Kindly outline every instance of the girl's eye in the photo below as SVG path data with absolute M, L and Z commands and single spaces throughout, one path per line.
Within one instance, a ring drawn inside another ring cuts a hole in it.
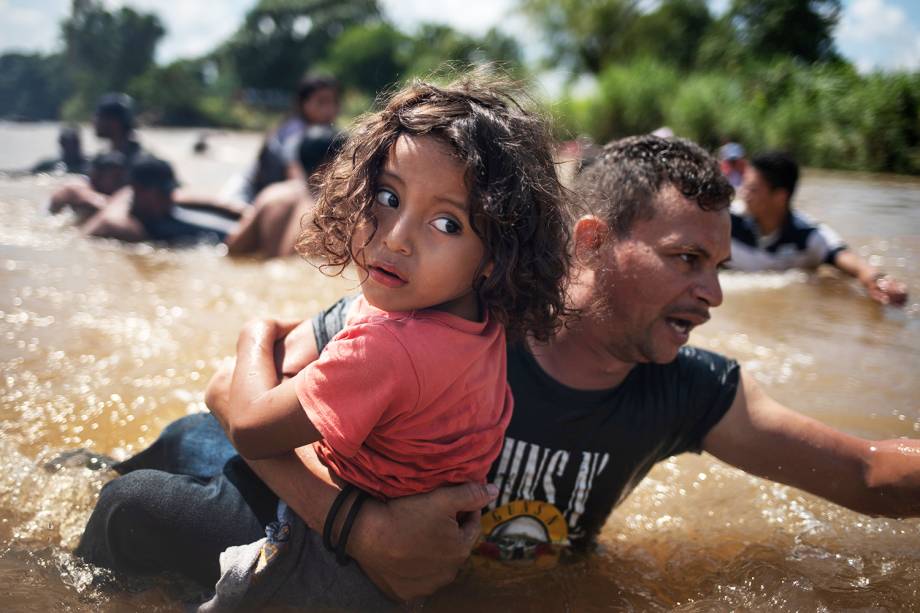
M 394 193 L 387 189 L 379 189 L 375 196 L 377 203 L 390 208 L 397 208 L 399 204 L 399 199 Z
M 456 234 L 460 232 L 462 228 L 460 224 L 451 218 L 442 217 L 433 221 L 432 223 L 437 230 L 447 234 Z

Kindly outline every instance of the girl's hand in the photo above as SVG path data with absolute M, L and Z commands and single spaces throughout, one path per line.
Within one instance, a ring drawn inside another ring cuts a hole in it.
M 294 375 L 318 358 L 318 353 L 311 319 L 300 322 L 282 339 L 276 343 L 276 363 L 280 369 L 281 377 L 290 377 Z
M 238 352 L 243 345 L 260 346 L 264 349 L 273 347 L 275 342 L 284 338 L 302 322 L 289 320 L 261 319 L 254 319 L 245 324 L 239 336 L 237 346 Z

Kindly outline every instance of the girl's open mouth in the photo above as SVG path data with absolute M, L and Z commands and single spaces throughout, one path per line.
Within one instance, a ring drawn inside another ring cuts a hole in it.
M 396 271 L 380 265 L 370 265 L 367 269 L 370 277 L 376 282 L 386 287 L 395 288 L 401 287 L 409 283 L 399 275 Z

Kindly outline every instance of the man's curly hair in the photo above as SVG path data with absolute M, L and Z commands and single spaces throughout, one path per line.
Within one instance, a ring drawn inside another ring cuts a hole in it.
M 580 194 L 583 206 L 609 223 L 618 236 L 626 236 L 638 219 L 652 219 L 655 212 L 654 199 L 662 188 L 672 185 L 686 198 L 694 202 L 703 210 L 720 210 L 729 206 L 735 192 L 721 172 L 715 159 L 692 141 L 680 138 L 663 138 L 652 135 L 641 135 L 616 140 L 603 147 L 597 156 L 587 162 L 576 179 L 576 190 Z
M 353 246 L 352 238 L 359 227 L 368 222 L 376 232 L 374 204 L 379 178 L 389 152 L 400 136 L 431 136 L 445 144 L 466 169 L 465 182 L 469 192 L 470 224 L 486 250 L 473 286 L 482 306 L 505 327 L 510 340 L 529 335 L 544 342 L 559 328 L 562 314 L 566 314 L 564 285 L 569 262 L 568 249 L 569 229 L 564 220 L 563 202 L 567 194 L 557 178 L 549 126 L 538 113 L 525 109 L 515 98 L 519 90 L 507 80 L 479 70 L 460 77 L 445 87 L 417 80 L 386 98 L 381 109 L 362 118 L 335 159 L 325 169 L 314 218 L 299 238 L 297 249 L 302 255 L 321 258 L 326 263 L 320 268 L 338 276 L 352 261 L 363 245 Z M 481 274 L 491 260 L 494 269 L 487 278 Z

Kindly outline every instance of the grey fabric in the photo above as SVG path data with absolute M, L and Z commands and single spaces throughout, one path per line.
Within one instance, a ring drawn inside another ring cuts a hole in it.
M 217 583 L 215 595 L 197 609 L 199 613 L 221 613 L 229 611 L 249 611 L 270 604 L 309 609 L 333 608 L 339 610 L 385 611 L 398 609 L 398 605 L 389 600 L 367 577 L 354 562 L 344 566 L 339 565 L 332 554 L 325 550 L 321 536 L 309 527 L 281 501 L 278 506 L 278 520 L 266 526 L 266 537 L 253 543 L 228 548 L 220 556 L 221 577 Z

